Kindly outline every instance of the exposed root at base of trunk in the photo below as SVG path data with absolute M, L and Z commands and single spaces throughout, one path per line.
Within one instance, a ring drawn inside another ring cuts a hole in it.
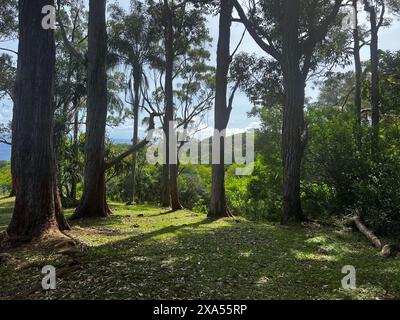
M 37 247 L 50 248 L 55 248 L 68 245 L 70 247 L 81 246 L 84 244 L 80 241 L 75 239 L 69 235 L 65 232 L 55 229 L 51 229 L 43 232 L 38 236 L 33 237 L 25 236 L 8 235 L 7 230 L 0 234 L 0 248 L 5 249 L 5 250 L 22 246 L 29 245 Z
M 103 211 L 101 214 L 97 214 L 95 215 L 86 211 L 78 209 L 74 212 L 72 216 L 70 216 L 68 220 L 71 221 L 87 218 L 104 218 L 108 217 L 112 215 L 112 211 L 107 206 L 107 208 L 104 213 Z
M 233 214 L 229 208 L 226 208 L 223 214 L 212 214 L 209 212 L 207 216 L 210 219 L 216 219 L 227 218 L 231 218 L 235 220 L 237 222 L 239 221 Z

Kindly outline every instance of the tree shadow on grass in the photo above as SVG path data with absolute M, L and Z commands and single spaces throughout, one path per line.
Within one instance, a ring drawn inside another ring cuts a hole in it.
M 211 220 L 206 218 L 195 221 L 188 219 L 177 225 L 162 226 L 148 232 L 139 228 L 135 234 L 126 234 L 123 239 L 106 238 L 106 243 L 96 246 L 88 247 L 81 269 L 64 275 L 56 290 L 46 294 L 41 292 L 29 296 L 29 298 L 97 299 L 354 299 L 391 298 L 400 297 L 400 284 L 398 280 L 399 259 L 383 260 L 363 238 L 353 233 L 343 233 L 331 228 L 309 229 L 298 227 L 284 227 L 269 224 L 244 221 L 237 223 L 232 219 Z M 353 265 L 357 272 L 357 290 L 345 290 L 341 288 L 341 280 L 346 275 L 341 272 L 344 265 Z M 23 291 L 30 283 L 26 282 L 27 276 L 15 275 L 13 287 Z M 100 225 L 110 224 L 123 215 L 100 220 Z M 7 292 L 12 292 L 11 284 L 4 287 Z M 96 222 L 92 227 L 98 227 L 98 221 L 91 221 Z M 148 217 L 154 217 L 159 214 L 153 214 Z
M 307 232 L 299 228 L 283 228 L 276 226 L 265 229 L 252 223 L 238 224 L 224 221 L 221 225 L 207 219 L 190 224 L 166 227 L 147 233 L 112 242 L 90 249 L 91 263 L 78 273 L 74 274 L 64 281 L 65 288 L 60 288 L 56 295 L 74 288 L 74 296 L 81 299 L 91 298 L 114 299 L 339 299 L 385 297 L 399 297 L 400 285 L 392 283 L 398 278 L 394 272 L 400 266 L 398 261 L 384 261 L 375 255 L 373 248 L 369 248 L 364 241 L 357 242 L 357 237 L 342 238 L 332 235 L 332 230 Z M 342 267 L 351 263 L 356 267 L 360 289 L 353 291 L 341 289 Z
M 12 201 L 8 201 L 6 202 L 0 203 L 0 232 L 5 231 L 11 219 L 13 210 L 14 203 L 13 199 Z

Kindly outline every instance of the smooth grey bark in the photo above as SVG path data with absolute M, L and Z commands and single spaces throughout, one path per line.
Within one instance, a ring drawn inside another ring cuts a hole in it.
M 182 208 L 179 200 L 178 181 L 178 175 L 177 164 L 172 164 L 169 153 L 171 147 L 169 139 L 170 141 L 169 123 L 174 120 L 173 86 L 174 58 L 174 41 L 173 18 L 173 11 L 172 11 L 168 0 L 164 0 L 164 34 L 165 56 L 165 83 L 164 87 L 165 95 L 165 113 L 163 121 L 164 123 L 164 133 L 166 141 L 165 160 L 165 164 L 163 165 L 162 182 L 162 187 L 161 204 L 165 207 L 171 206 L 172 210 L 178 210 Z
M 133 75 L 134 84 L 133 82 L 133 90 L 134 94 L 133 101 L 133 115 L 134 119 L 133 130 L 132 146 L 135 147 L 138 142 L 138 122 L 139 118 L 140 96 L 140 89 L 141 77 L 142 73 L 140 68 L 137 66 L 133 69 L 137 71 Z M 129 199 L 128 204 L 132 204 L 135 203 L 136 197 L 136 180 L 137 158 L 137 151 L 135 150 L 132 155 L 131 171 L 132 177 L 132 191 L 130 201 Z
M 310 29 L 308 36 L 304 39 L 300 39 L 301 0 L 283 0 L 283 9 L 280 17 L 282 28 L 282 48 L 278 48 L 269 40 L 265 41 L 261 38 L 253 21 L 248 19 L 238 0 L 232 0 L 242 22 L 251 36 L 260 47 L 279 62 L 283 72 L 285 96 L 285 102 L 283 116 L 283 161 L 284 165 L 283 190 L 283 211 L 281 220 L 282 224 L 298 223 L 304 219 L 301 203 L 300 192 L 300 183 L 301 163 L 308 138 L 308 133 L 304 118 L 305 82 L 309 72 L 313 54 L 317 45 L 323 41 L 327 34 L 331 25 L 335 20 L 342 4 L 342 0 L 335 0 L 332 9 L 317 27 Z
M 77 159 L 79 155 L 79 150 L 78 146 L 79 138 L 78 133 L 79 135 L 79 114 L 77 110 L 74 116 L 73 133 L 73 152 L 75 159 Z M 75 174 L 73 174 L 71 181 L 71 185 L 70 198 L 74 200 L 76 200 L 77 196 L 77 184 L 78 182 L 75 176 Z
M 360 39 L 358 21 L 358 8 L 357 6 L 358 0 L 352 0 L 353 12 L 354 12 L 353 41 L 353 51 L 355 74 L 355 81 L 354 102 L 354 106 L 356 114 L 357 126 L 361 126 L 361 117 L 362 101 L 361 97 L 362 75 L 362 67 L 360 55 Z
M 230 48 L 231 26 L 232 20 L 233 4 L 231 0 L 221 0 L 220 6 L 219 33 L 217 52 L 216 84 L 214 118 L 215 124 L 215 129 L 221 132 L 226 129 L 230 114 L 227 103 L 227 96 L 228 74 L 231 61 Z M 210 206 L 208 215 L 211 217 L 223 217 L 228 215 L 225 190 L 224 141 L 223 136 L 220 140 L 219 155 L 220 160 L 218 164 L 212 164 L 212 181 Z
M 298 36 L 300 13 L 300 1 L 297 0 L 293 1 L 285 1 L 285 9 L 283 28 L 283 35 L 282 64 L 284 76 L 285 98 L 285 105 L 283 113 L 283 152 L 284 168 L 283 191 L 283 212 L 281 220 L 282 224 L 296 223 L 304 219 L 301 205 L 300 190 L 300 180 L 301 162 L 305 146 L 305 142 L 302 137 L 305 130 L 304 115 L 305 79 L 300 68 L 300 49 L 298 43 Z
M 378 40 L 378 32 L 379 28 L 377 24 L 377 18 L 375 6 L 371 6 L 367 9 L 370 15 L 371 40 L 370 47 L 371 78 L 371 122 L 373 130 L 373 133 L 371 145 L 371 151 L 376 154 L 379 143 L 379 123 L 380 119 L 379 104 L 379 74 L 378 67 L 379 63 Z
M 72 218 L 95 217 L 103 217 L 108 216 L 111 212 L 106 201 L 105 171 L 104 167 L 106 119 L 107 115 L 107 84 L 106 61 L 107 54 L 106 29 L 106 0 L 90 0 L 89 5 L 89 21 L 88 42 L 87 65 L 87 108 L 86 131 L 85 156 L 85 164 L 84 187 L 83 195 L 77 208 Z

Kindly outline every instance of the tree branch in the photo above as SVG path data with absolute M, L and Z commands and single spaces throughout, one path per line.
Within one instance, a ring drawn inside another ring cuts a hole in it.
M 382 9 L 380 15 L 379 21 L 377 25 L 377 30 L 379 30 L 383 24 L 384 20 L 385 10 L 386 9 L 384 1 L 381 2 Z
M 77 61 L 82 64 L 85 65 L 85 59 L 83 55 L 78 52 L 78 51 L 72 44 L 68 39 L 63 22 L 62 21 L 60 13 L 60 2 L 59 0 L 57 1 L 58 7 L 58 18 L 60 29 L 61 34 L 64 44 L 69 52 L 70 52 L 72 56 L 74 56 Z
M 0 143 L 8 145 L 12 146 L 11 145 L 13 144 L 4 138 L 0 138 Z
M 136 151 L 146 146 L 151 140 L 155 126 L 154 119 L 156 116 L 160 116 L 163 114 L 153 113 L 150 116 L 149 122 L 148 133 L 145 139 L 144 139 L 139 143 L 134 146 L 130 147 L 129 149 L 118 156 L 113 160 L 104 164 L 104 171 L 106 171 L 118 164 L 124 159 Z
M 338 14 L 342 4 L 343 0 L 335 0 L 335 3 L 331 12 L 320 25 L 313 29 L 310 33 L 308 37 L 303 41 L 301 45 L 302 49 L 302 53 L 305 55 L 309 55 L 313 51 L 316 44 L 324 40 L 328 32 L 330 26 L 335 20 Z
M 243 9 L 237 0 L 233 0 L 233 4 L 240 18 L 240 22 L 244 24 L 247 30 L 254 40 L 260 47 L 260 48 L 273 57 L 280 62 L 281 58 L 281 54 L 271 45 L 262 40 L 262 39 L 258 34 L 254 25 L 247 17 Z
M 13 53 L 14 54 L 18 55 L 18 52 L 11 49 L 0 47 L 0 51 L 1 50 Z
M 240 39 L 240 40 L 237 45 L 235 49 L 230 56 L 231 61 L 232 60 L 238 50 L 242 43 L 245 35 L 246 33 L 246 28 L 245 28 Z

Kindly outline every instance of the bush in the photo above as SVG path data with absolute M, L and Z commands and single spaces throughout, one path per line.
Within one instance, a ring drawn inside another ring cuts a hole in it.
M 281 180 L 282 174 L 282 170 L 274 169 L 266 164 L 263 157 L 259 156 L 256 161 L 253 174 L 248 176 L 240 177 L 234 175 L 235 165 L 231 166 L 227 173 L 226 188 L 228 203 L 233 212 L 237 214 L 243 215 L 251 219 L 265 219 L 273 221 L 277 221 L 280 219 L 282 198 L 281 194 L 282 186 Z
M 197 210 L 204 211 L 206 202 L 208 204 L 210 200 L 210 191 L 207 184 L 206 180 L 211 179 L 211 167 L 199 166 L 188 165 L 183 167 L 182 172 L 179 176 L 179 184 L 180 200 L 182 204 L 185 208 L 192 209 L 197 206 Z
M 310 125 L 311 140 L 308 147 L 304 165 L 305 169 L 302 186 L 302 193 L 304 208 L 308 215 L 341 214 L 355 210 L 362 212 L 366 224 L 376 232 L 384 234 L 400 234 L 400 155 L 399 151 L 400 139 L 399 120 L 383 117 L 382 122 L 387 122 L 381 127 L 379 148 L 371 152 L 371 128 L 365 124 L 360 132 L 362 137 L 361 146 L 358 146 L 354 133 L 354 118 L 350 112 L 340 112 L 332 108 L 310 110 L 308 114 Z
M 7 195 L 11 192 L 12 184 L 11 171 L 11 167 L 10 162 L 6 161 L 0 161 L 0 194 L 3 195 Z
M 369 173 L 366 179 L 359 182 L 357 186 L 359 197 L 356 206 L 362 210 L 364 220 L 375 231 L 382 234 L 398 235 L 400 232 L 400 214 L 399 210 L 400 206 L 400 160 L 389 156 L 381 155 L 379 160 L 372 161 L 370 167 Z

